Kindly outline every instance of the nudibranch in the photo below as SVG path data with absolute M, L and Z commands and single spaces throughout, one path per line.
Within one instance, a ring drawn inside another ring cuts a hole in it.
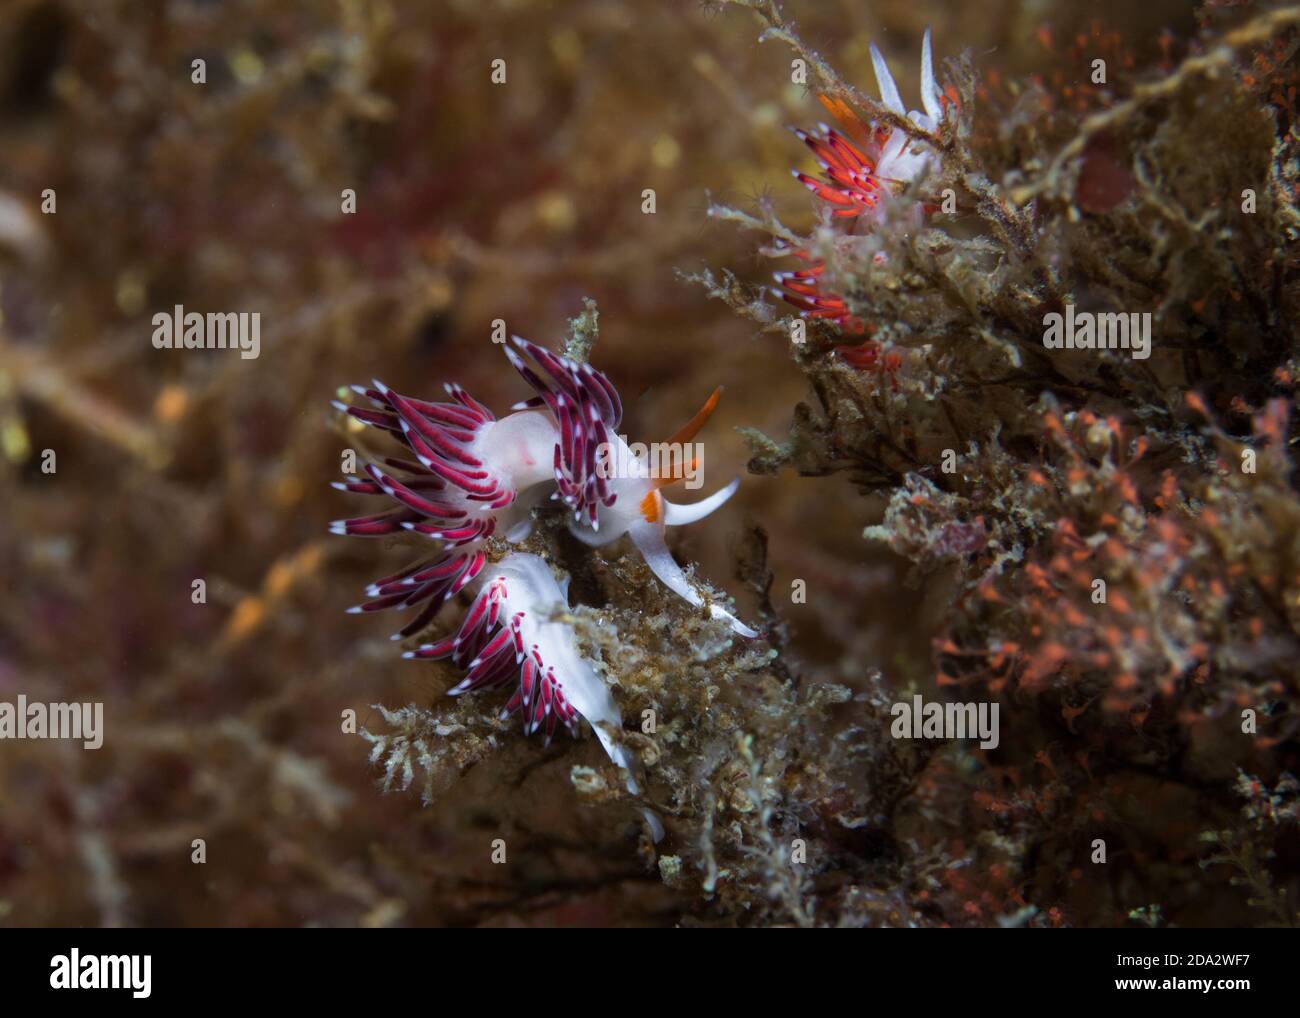
M 698 521 L 723 504 L 737 489 L 738 479 L 700 502 L 681 506 L 664 499 L 661 488 L 680 477 L 660 475 L 617 434 L 623 408 L 616 389 L 602 372 L 514 336 L 505 356 L 536 393 L 500 419 L 456 384 L 445 386 L 451 402 L 428 402 L 398 393 L 379 382 L 354 388 L 371 406 L 334 405 L 361 423 L 384 430 L 404 446 L 406 455 L 366 465 L 364 478 L 335 483 L 340 490 L 386 498 L 396 503 L 383 512 L 332 523 L 333 533 L 379 538 L 409 530 L 436 543 L 434 554 L 369 586 L 367 601 L 349 611 L 370 612 L 393 608 L 421 608 L 394 639 L 412 636 L 430 623 L 442 604 L 464 589 L 475 598 L 456 635 L 407 653 L 417 659 L 449 658 L 467 674 L 452 694 L 518 681 L 506 712 L 522 711 L 528 733 L 545 724 L 549 736 L 560 722 L 575 732 L 579 715 L 588 720 L 613 762 L 628 770 L 629 761 L 609 731 L 620 726 L 619 712 L 607 687 L 578 650 L 571 627 L 555 619 L 567 606 L 567 596 L 544 559 L 514 551 L 491 563 L 488 539 L 496 534 L 515 544 L 527 537 L 536 505 L 548 494 L 571 509 L 570 531 L 589 546 L 603 545 L 627 535 L 660 582 L 695 607 L 707 601 L 674 560 L 665 540 L 665 528 Z M 704 424 L 717 402 L 718 392 L 668 443 L 687 444 Z M 758 634 L 717 604 L 708 603 L 710 613 L 747 638 Z
M 935 153 L 899 128 L 864 124 L 842 100 L 822 94 L 818 97 L 841 125 L 842 133 L 822 123 L 816 132 L 793 131 L 815 155 L 822 174 L 817 177 L 792 169 L 793 176 L 827 205 L 834 219 L 869 228 L 882 217 L 886 198 L 903 192 L 907 185 L 923 177 L 934 165 Z M 864 324 L 851 313 L 843 297 L 826 291 L 821 280 L 825 266 L 806 250 L 791 248 L 787 253 L 807 263 L 802 268 L 774 274 L 782 297 L 805 317 L 831 321 L 848 334 L 864 333 Z M 878 48 L 873 43 L 870 49 L 881 101 L 890 111 L 908 119 L 924 131 L 934 133 L 943 119 L 945 97 L 935 78 L 929 28 L 923 38 L 920 83 L 922 111 L 907 111 L 891 72 Z M 919 203 L 913 213 L 919 221 L 926 208 Z

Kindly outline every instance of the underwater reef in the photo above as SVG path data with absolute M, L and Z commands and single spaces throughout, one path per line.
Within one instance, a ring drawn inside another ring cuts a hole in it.
M 0 562 L 0 698 L 103 703 L 103 745 L 0 740 L 0 925 L 1291 927 L 1300 919 L 1300 498 L 1291 458 L 1300 436 L 1300 6 L 1277 3 L 777 3 L 283 3 L 130 5 L 26 0 L 0 15 L 0 134 Z M 187 347 L 184 311 L 259 314 L 258 351 Z

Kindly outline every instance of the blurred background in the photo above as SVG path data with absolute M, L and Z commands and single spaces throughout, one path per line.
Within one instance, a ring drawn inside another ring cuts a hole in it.
M 329 490 L 348 440 L 328 403 L 340 386 L 379 377 L 408 393 L 435 398 L 454 380 L 499 412 L 526 393 L 489 337 L 494 318 L 532 340 L 556 346 L 589 296 L 601 311 L 594 361 L 622 390 L 632 439 L 667 438 L 719 384 L 725 396 L 706 434 L 706 488 L 743 472 L 748 452 L 737 425 L 782 437 L 805 387 L 778 337 L 761 335 L 678 274 L 725 265 L 754 281 L 771 273 L 753 235 L 706 219 L 710 199 L 744 206 L 767 194 L 789 222 L 811 222 L 812 198 L 788 176 L 806 153 L 785 127 L 822 118 L 816 99 L 790 80 L 790 51 L 760 43 L 753 14 L 660 0 L 371 2 L 5 0 L 0 10 L 0 701 L 103 701 L 107 738 L 98 752 L 65 742 L 0 742 L 0 923 L 11 925 L 671 924 L 684 906 L 622 837 L 591 853 L 562 752 L 522 743 L 512 751 L 539 764 L 503 788 L 493 767 L 479 767 L 434 805 L 377 791 L 365 741 L 339 730 L 342 710 L 429 702 L 441 693 L 387 641 L 394 619 L 343 615 L 369 580 L 405 563 L 400 548 L 328 536 L 327 521 L 356 513 L 358 501 Z M 892 555 L 860 538 L 881 511 L 841 478 L 805 479 L 748 476 L 735 500 L 678 544 L 718 586 L 734 590 L 729 545 L 747 518 L 768 529 L 778 590 L 798 576 L 832 591 L 791 618 L 798 670 L 853 685 L 873 663 L 901 681 L 929 673 L 930 639 L 942 619 Z M 881 44 L 913 104 L 921 33 L 932 25 L 939 57 L 970 47 L 978 65 L 1008 75 L 1052 72 L 1040 25 L 1067 39 L 1097 19 L 1149 51 L 1161 31 L 1192 32 L 1191 4 L 993 0 L 981 3 L 806 1 L 785 10 L 846 78 L 873 89 L 868 43 Z M 152 316 L 179 303 L 188 310 L 261 313 L 261 355 L 154 349 Z M 482 847 L 503 822 L 540 853 L 503 873 Z M 207 841 L 207 864 L 191 864 L 192 839 Z M 343 189 L 356 191 L 356 214 L 341 213 Z M 490 81 L 495 59 L 506 60 L 506 84 Z M 193 580 L 204 579 L 207 603 L 192 603 Z M 642 213 L 644 189 L 655 189 L 656 213 Z M 206 83 L 191 81 L 194 60 L 205 61 Z

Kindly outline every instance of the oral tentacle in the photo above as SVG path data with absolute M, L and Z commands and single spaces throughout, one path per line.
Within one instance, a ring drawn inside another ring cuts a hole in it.
M 942 108 L 939 98 L 939 92 L 933 69 L 933 60 L 931 40 L 931 30 L 926 28 L 923 39 L 921 74 L 921 93 L 924 110 L 931 123 L 931 128 L 938 125 L 942 117 Z
M 902 101 L 900 93 L 884 58 L 877 46 L 872 42 L 870 49 L 874 71 L 882 101 L 889 110 L 901 116 L 906 116 L 906 109 Z
M 740 479 L 735 477 L 728 485 L 698 502 L 687 505 L 675 504 L 663 498 L 662 503 L 663 523 L 667 526 L 681 526 L 696 522 L 706 517 L 728 501 L 739 487 Z

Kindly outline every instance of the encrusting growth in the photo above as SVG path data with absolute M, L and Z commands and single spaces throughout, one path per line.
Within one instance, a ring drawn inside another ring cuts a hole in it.
M 457 634 L 406 653 L 409 659 L 449 659 L 467 673 L 452 695 L 518 681 L 505 712 L 521 711 L 527 733 L 545 725 L 548 738 L 561 723 L 576 733 L 578 716 L 587 718 L 612 761 L 630 771 L 628 758 L 610 732 L 620 726 L 620 714 L 606 685 L 578 650 L 571 627 L 554 619 L 555 610 L 567 607 L 566 591 L 539 556 L 513 551 L 491 564 L 487 539 L 497 534 L 516 544 L 529 535 L 533 510 L 547 493 L 571 509 L 570 532 L 589 546 L 605 545 L 627 534 L 657 578 L 694 607 L 707 602 L 672 557 L 665 540 L 665 527 L 698 521 L 724 503 L 738 487 L 738 479 L 699 503 L 680 506 L 667 501 L 659 489 L 679 476 L 657 477 L 645 455 L 637 456 L 616 432 L 623 413 L 619 394 L 602 372 L 514 336 L 505 355 L 536 392 L 501 420 L 457 385 L 445 387 L 453 402 L 432 403 L 399 394 L 379 382 L 353 388 L 372 403 L 370 408 L 336 403 L 336 408 L 398 440 L 411 456 L 366 465 L 367 478 L 335 483 L 340 490 L 389 498 L 395 504 L 384 512 L 335 522 L 330 530 L 343 535 L 381 537 L 408 530 L 438 543 L 435 554 L 368 586 L 369 600 L 349 611 L 369 612 L 392 608 L 422 609 L 394 638 L 416 635 L 434 618 L 442 604 L 464 589 L 476 594 Z M 716 391 L 700 412 L 669 443 L 688 442 L 703 425 L 717 401 Z M 709 612 L 746 638 L 759 635 L 718 605 L 709 604 Z

